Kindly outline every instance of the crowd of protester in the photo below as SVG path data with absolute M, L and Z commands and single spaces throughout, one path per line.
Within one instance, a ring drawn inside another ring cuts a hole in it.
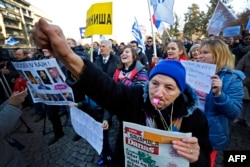
M 89 114 L 103 124 L 104 136 L 102 153 L 97 163 L 98 165 L 117 166 L 124 166 L 124 158 L 122 144 L 123 140 L 122 127 L 122 121 L 132 122 L 164 130 L 172 130 L 172 121 L 177 125 L 174 129 L 181 132 L 192 132 L 192 137 L 181 141 L 173 141 L 173 146 L 178 154 L 188 159 L 191 166 L 213 166 L 217 155 L 227 148 L 230 138 L 229 121 L 245 126 L 250 130 L 250 81 L 249 77 L 250 71 L 250 65 L 248 61 L 250 57 L 250 34 L 244 31 L 239 38 L 226 38 L 210 35 L 206 38 L 193 41 L 186 37 L 182 40 L 170 40 L 164 44 L 156 43 L 156 53 L 154 53 L 153 37 L 145 38 L 145 51 L 136 41 L 122 42 L 118 45 L 113 39 L 97 41 L 93 42 L 92 49 L 90 44 L 81 45 L 71 38 L 65 39 L 62 32 L 58 30 L 57 26 L 46 24 L 42 20 L 43 24 L 36 24 L 39 29 L 35 28 L 32 33 L 37 36 L 34 42 L 40 48 L 50 45 L 51 49 L 28 49 L 16 48 L 11 51 L 10 58 L 1 60 L 1 73 L 7 80 L 12 91 L 18 73 L 12 66 L 11 61 L 29 61 L 56 58 L 58 63 L 67 79 L 58 78 L 72 87 L 75 100 L 73 104 Z M 54 136 L 49 140 L 48 145 L 56 143 L 64 134 L 60 116 L 69 112 L 69 106 L 46 105 L 42 103 L 33 103 L 31 96 L 28 92 L 23 98 L 21 109 L 34 108 L 35 122 L 43 120 L 47 114 L 53 128 Z M 193 89 L 186 83 L 185 78 L 186 71 L 180 62 L 184 60 L 207 63 L 216 65 L 216 72 L 211 78 L 211 91 L 206 93 Z M 110 149 L 108 138 L 108 131 L 112 123 L 112 118 L 115 114 L 118 118 L 120 125 L 116 146 L 114 150 Z M 16 91 L 9 97 L 1 90 L 1 101 L 5 107 L 1 107 L 0 118 L 2 120 L 7 108 L 5 102 L 11 106 Z M 9 123 L 1 124 L 1 130 L 7 125 L 12 127 L 22 112 L 17 109 L 12 109 L 16 114 Z M 55 31 L 58 33 L 47 38 L 42 36 Z M 1 155 L 0 164 L 7 164 L 8 158 L 4 160 Z M 77 141 L 81 138 L 77 133 L 72 140 Z M 4 140 L 5 133 L 1 133 L 1 145 Z M 40 88 L 46 90 L 46 82 Z M 156 99 L 160 101 L 156 104 L 152 103 Z M 59 38 L 61 40 L 60 44 L 56 43 Z M 72 63 L 62 63 L 68 61 Z M 38 82 L 44 82 L 45 79 Z

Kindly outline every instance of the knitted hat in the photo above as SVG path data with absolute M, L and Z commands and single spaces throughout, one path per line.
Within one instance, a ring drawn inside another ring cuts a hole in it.
M 186 71 L 182 64 L 179 61 L 175 60 L 162 60 L 152 69 L 149 75 L 149 80 L 151 80 L 155 75 L 160 74 L 168 76 L 174 79 L 178 86 L 181 92 L 183 92 L 185 88 L 186 82 Z
M 191 54 L 192 50 L 196 48 L 200 48 L 201 45 L 199 44 L 193 44 L 189 51 L 189 54 Z

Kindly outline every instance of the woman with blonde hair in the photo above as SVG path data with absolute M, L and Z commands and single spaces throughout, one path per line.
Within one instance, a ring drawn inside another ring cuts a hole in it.
M 229 133 L 228 121 L 235 119 L 239 115 L 242 110 L 242 99 L 244 95 L 243 82 L 242 82 L 245 76 L 242 72 L 238 70 L 234 70 L 234 66 L 232 62 L 231 52 L 226 44 L 222 40 L 216 39 L 212 40 L 204 41 L 201 45 L 199 59 L 200 62 L 212 64 L 216 64 L 216 73 L 211 78 L 212 80 L 211 91 L 207 94 L 203 92 L 198 92 L 199 97 L 201 104 L 200 109 L 204 111 L 207 117 L 209 125 L 209 137 L 213 148 L 212 157 L 212 163 L 215 161 L 217 150 L 224 150 L 228 145 L 230 140 Z

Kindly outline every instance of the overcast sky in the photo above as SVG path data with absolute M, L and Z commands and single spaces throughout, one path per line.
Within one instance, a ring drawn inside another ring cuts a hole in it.
M 84 27 L 85 25 L 86 13 L 92 4 L 100 2 L 111 2 L 107 0 L 72 0 L 68 1 L 62 0 L 26 0 L 48 14 L 53 23 L 59 25 L 63 30 L 66 36 L 72 37 L 79 41 L 80 35 L 79 27 Z M 116 39 L 120 42 L 126 42 L 132 39 L 131 32 L 131 27 L 133 22 L 133 18 L 136 17 L 139 24 L 146 26 L 147 30 L 147 34 L 150 34 L 151 30 L 150 26 L 148 5 L 147 0 L 111 0 L 113 3 L 113 34 L 111 37 Z M 184 13 L 186 13 L 191 4 L 195 3 L 199 5 L 201 9 L 205 11 L 207 10 L 206 5 L 209 5 L 209 0 L 175 0 L 174 11 L 183 21 L 184 17 Z M 244 0 L 233 0 L 232 5 L 234 10 L 240 12 L 245 8 L 250 6 L 250 1 Z

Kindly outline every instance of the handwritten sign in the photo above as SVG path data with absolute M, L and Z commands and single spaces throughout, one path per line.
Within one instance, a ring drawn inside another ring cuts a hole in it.
M 209 93 L 211 89 L 211 82 L 212 84 L 211 76 L 215 74 L 216 69 L 216 65 L 212 64 L 196 62 L 192 61 L 181 61 L 182 65 L 185 67 L 186 71 L 186 82 L 194 89 L 202 91 L 206 93 Z
M 103 131 L 102 124 L 94 120 L 93 118 L 83 111 L 73 106 L 70 108 L 71 120 L 72 124 L 74 129 L 76 133 L 88 141 L 92 146 L 98 153 L 100 155 L 102 150 L 103 144 Z

